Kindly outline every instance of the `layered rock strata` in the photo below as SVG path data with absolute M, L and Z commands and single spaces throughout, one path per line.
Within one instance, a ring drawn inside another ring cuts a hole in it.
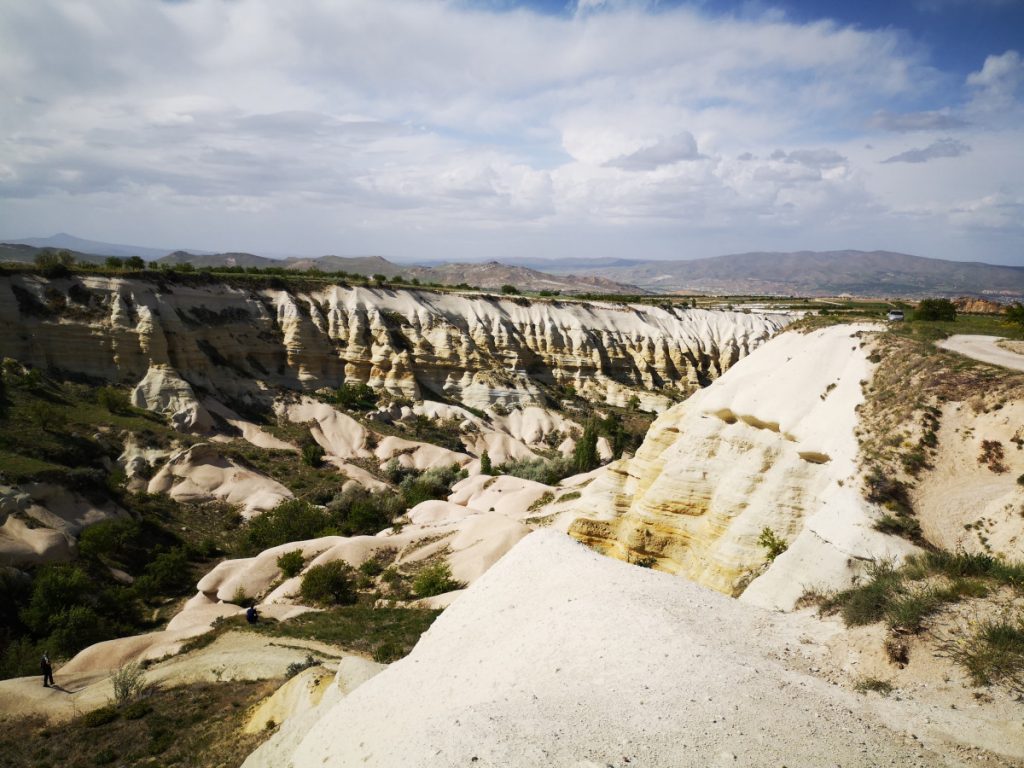
M 415 399 L 445 396 L 480 408 L 492 403 L 526 403 L 538 401 L 543 385 L 571 385 L 588 397 L 623 405 L 636 393 L 646 407 L 665 407 L 668 392 L 685 393 L 715 378 L 783 327 L 787 317 L 687 309 L 548 301 L 415 291 L 327 286 L 316 291 L 245 290 L 218 283 L 193 285 L 87 276 L 48 280 L 32 275 L 0 276 L 0 355 L 38 366 L 130 385 L 145 381 L 135 395 L 136 402 L 157 402 L 184 422 L 203 423 L 209 414 L 191 408 L 186 387 L 214 392 L 241 402 L 277 388 L 309 390 L 355 381 Z
M 784 333 L 739 363 L 722 378 L 658 417 L 634 458 L 617 462 L 601 470 L 562 517 L 578 516 L 569 528 L 571 534 L 602 552 L 619 558 L 652 564 L 728 594 L 745 592 L 745 599 L 771 607 L 790 608 L 805 590 L 845 585 L 862 562 L 879 557 L 898 558 L 914 549 L 907 543 L 873 530 L 880 513 L 862 498 L 857 462 L 856 411 L 862 400 L 861 382 L 870 378 L 871 370 L 861 330 L 853 326 L 836 326 L 808 334 Z M 763 537 L 766 529 L 789 548 L 769 564 Z

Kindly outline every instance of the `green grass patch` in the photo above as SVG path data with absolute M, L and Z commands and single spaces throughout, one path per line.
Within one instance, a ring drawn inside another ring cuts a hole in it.
M 327 610 L 303 614 L 283 622 L 263 621 L 255 625 L 248 625 L 240 618 L 220 622 L 222 628 L 243 629 L 269 636 L 314 640 L 334 645 L 372 657 L 379 646 L 386 645 L 389 655 L 400 658 L 408 654 L 421 636 L 442 611 L 400 607 L 386 608 L 360 604 L 335 607 Z
M 848 626 L 866 625 L 885 620 L 889 628 L 909 632 L 920 632 L 925 619 L 949 604 L 972 598 L 984 597 L 994 588 L 1005 586 L 1019 590 L 1024 589 L 1024 564 L 1006 561 L 988 554 L 935 551 L 911 558 L 899 569 L 889 563 L 883 562 L 872 565 L 864 582 L 850 589 L 820 597 L 822 612 L 838 612 Z

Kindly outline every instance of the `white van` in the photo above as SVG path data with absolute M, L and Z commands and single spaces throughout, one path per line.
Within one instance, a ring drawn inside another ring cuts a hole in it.
M 887 319 L 888 321 L 893 322 L 903 321 L 905 319 L 903 311 L 898 309 L 893 309 L 888 312 Z

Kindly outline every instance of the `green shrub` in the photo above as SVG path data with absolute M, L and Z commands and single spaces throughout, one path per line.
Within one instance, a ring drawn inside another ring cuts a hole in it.
M 285 673 L 286 679 L 291 679 L 300 673 L 305 670 L 319 665 L 321 662 L 309 653 L 303 661 L 293 662 L 287 666 Z
M 480 470 L 482 474 L 489 475 L 495 474 L 494 473 L 492 462 L 487 451 L 485 449 L 480 456 Z
M 315 442 L 306 442 L 301 449 L 301 458 L 303 462 L 310 467 L 317 468 L 322 465 L 325 452 L 323 448 Z
M 300 573 L 305 564 L 305 558 L 301 550 L 293 550 L 280 555 L 277 559 L 276 564 L 281 571 L 283 576 L 287 578 L 292 578 Z
M 956 308 L 952 301 L 948 299 L 937 299 L 931 298 L 922 300 L 919 304 L 914 313 L 914 320 L 935 321 L 955 321 L 956 317 Z
M 406 509 L 401 495 L 390 491 L 372 492 L 362 488 L 351 488 L 338 495 L 328 505 L 329 518 L 333 531 L 345 536 L 362 535 L 372 535 L 390 526 L 395 518 L 401 515 Z
M 371 387 L 362 383 L 343 384 L 335 391 L 335 402 L 344 408 L 351 410 L 371 410 L 377 406 L 378 397 Z
M 762 547 L 766 549 L 766 559 L 771 562 L 788 549 L 789 544 L 785 541 L 777 536 L 771 528 L 765 526 L 760 534 L 757 543 Z
M 412 582 L 412 589 L 415 595 L 420 598 L 433 596 L 463 588 L 464 584 L 453 579 L 449 565 L 442 560 L 433 564 L 426 566 L 419 571 Z
M 114 697 L 114 701 L 119 707 L 129 704 L 140 698 L 146 689 L 145 674 L 140 664 L 136 662 L 131 662 L 118 667 L 110 676 Z
M 376 558 L 371 558 L 364 561 L 359 567 L 359 572 L 364 575 L 371 578 L 382 574 L 385 570 L 385 566 Z
M 283 502 L 273 509 L 261 515 L 251 518 L 244 526 L 241 539 L 241 547 L 244 554 L 255 554 L 269 548 L 294 541 L 300 541 L 319 537 L 333 532 L 330 515 L 304 501 L 294 499 Z
M 902 592 L 902 576 L 890 562 L 880 562 L 872 565 L 869 570 L 869 580 L 864 584 L 836 594 L 824 607 L 838 607 L 846 626 L 854 626 L 870 624 L 879 621 L 883 618 L 892 598 Z
M 456 463 L 446 467 L 436 467 L 419 474 L 408 476 L 401 480 L 398 487 L 405 508 L 412 508 L 423 501 L 435 499 L 445 499 L 451 492 L 452 485 L 465 477 L 465 473 Z
M 97 403 L 112 413 L 117 414 L 126 414 L 131 412 L 131 403 L 126 393 L 113 387 L 100 387 L 96 393 Z
M 158 596 L 177 595 L 191 590 L 194 585 L 188 562 L 186 551 L 182 546 L 169 551 L 158 554 L 135 582 L 134 586 L 139 595 L 148 599 Z
M 328 605 L 338 605 L 353 604 L 358 600 L 354 585 L 353 568 L 340 559 L 323 564 L 314 566 L 307 571 L 303 578 L 300 593 L 303 600 L 313 603 Z
M 1015 617 L 1002 617 L 981 622 L 969 637 L 960 639 L 952 648 L 951 657 L 966 669 L 975 684 L 982 685 L 1005 684 L 1017 695 L 1024 695 L 1024 615 L 1019 614 Z
M 918 590 L 898 596 L 891 596 L 886 605 L 884 612 L 886 622 L 890 627 L 906 632 L 915 633 L 921 631 L 923 619 L 937 611 L 944 603 L 949 595 L 942 590 L 935 588 Z

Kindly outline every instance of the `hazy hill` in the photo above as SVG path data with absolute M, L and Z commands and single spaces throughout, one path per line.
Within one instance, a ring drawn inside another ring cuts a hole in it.
M 649 290 L 752 294 L 834 295 L 838 294 L 919 296 L 926 295 L 969 295 L 992 294 L 1015 297 L 1024 295 L 1024 267 L 991 265 L 978 262 L 956 262 L 885 251 L 868 252 L 845 250 L 824 252 L 803 251 L 787 253 L 755 252 L 692 260 L 635 262 L 629 265 L 591 269 L 588 273 L 614 280 L 633 283 Z
M 38 248 L 48 248 L 65 249 L 83 254 L 103 256 L 116 256 L 120 257 L 139 256 L 147 260 L 153 260 L 165 256 L 171 249 L 164 249 L 131 245 L 110 243 L 83 239 L 67 233 L 59 233 L 52 236 L 40 238 L 29 238 L 17 240 L 8 240 L 5 244 L 19 244 L 32 246 Z M 198 250 L 194 253 L 206 253 Z
M 55 247 L 41 247 L 23 243 L 5 243 L 0 243 L 0 262 L 11 262 L 30 263 L 34 261 L 37 254 L 45 250 L 55 250 Z M 70 251 L 77 262 L 100 263 L 105 257 L 101 255 L 86 253 L 70 249 L 65 249 Z

